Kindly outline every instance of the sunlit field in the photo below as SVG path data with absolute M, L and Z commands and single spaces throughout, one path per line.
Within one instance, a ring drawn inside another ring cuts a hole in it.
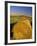
M 10 15 L 10 38 L 11 40 L 15 40 L 26 39 L 32 39 L 32 16 L 22 15 L 12 15 L 14 16 Z
M 11 40 L 15 40 L 28 39 L 32 39 L 32 7 L 20 6 L 11 6 L 10 9 L 10 38 Z

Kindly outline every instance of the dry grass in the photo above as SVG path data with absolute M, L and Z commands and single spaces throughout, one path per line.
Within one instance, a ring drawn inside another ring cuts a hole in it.
M 31 39 L 32 37 L 32 27 L 30 23 L 31 23 L 32 19 L 31 15 L 30 17 L 26 16 L 11 16 L 11 20 L 12 18 L 11 23 L 13 23 L 17 22 L 14 26 L 12 30 L 13 34 L 13 37 L 12 38 L 17 40 L 18 39 Z

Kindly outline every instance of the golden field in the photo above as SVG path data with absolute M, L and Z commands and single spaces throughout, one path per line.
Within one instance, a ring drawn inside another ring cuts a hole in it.
M 32 37 L 32 17 L 31 16 L 27 16 L 24 15 L 20 16 L 10 16 L 10 24 L 16 23 L 13 27 L 11 31 L 13 35 L 13 36 L 10 38 L 14 40 L 27 39 L 31 39 Z

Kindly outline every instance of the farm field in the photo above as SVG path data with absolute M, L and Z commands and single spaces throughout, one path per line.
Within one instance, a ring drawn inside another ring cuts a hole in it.
M 31 39 L 32 37 L 32 16 L 19 15 L 19 16 L 17 15 L 13 15 L 13 17 L 11 14 L 10 19 L 10 30 L 11 36 L 10 34 L 10 39 L 18 40 L 19 39 Z

